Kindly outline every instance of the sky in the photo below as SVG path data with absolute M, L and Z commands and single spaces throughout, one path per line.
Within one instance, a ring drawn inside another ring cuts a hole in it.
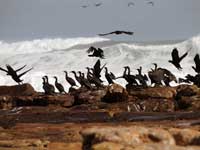
M 175 40 L 182 40 L 187 39 L 200 33 L 200 0 L 151 0 L 154 2 L 154 6 L 148 4 L 148 0 L 0 0 L 0 40 L 7 41 L 16 41 L 49 38 L 58 38 L 81 37 L 90 37 L 97 36 L 98 33 L 104 33 L 117 30 L 125 30 L 134 32 L 134 36 L 122 35 L 119 36 L 113 35 L 107 37 L 115 40 L 142 41 L 152 41 Z M 128 7 L 128 2 L 132 2 L 136 5 Z M 103 3 L 98 8 L 94 5 L 98 3 Z M 86 8 L 82 8 L 83 5 L 89 6 Z

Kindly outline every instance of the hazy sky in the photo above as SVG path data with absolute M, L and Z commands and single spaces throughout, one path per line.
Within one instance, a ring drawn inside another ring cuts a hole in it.
M 99 33 L 109 32 L 115 30 L 127 30 L 136 32 L 134 36 L 120 36 L 121 40 L 125 39 L 135 41 L 145 41 L 166 40 L 185 39 L 200 33 L 200 0 L 151 0 L 156 4 L 153 6 L 147 4 L 148 0 L 0 0 L 0 40 L 11 41 L 27 40 L 39 38 L 75 37 L 84 36 L 95 36 Z M 128 2 L 134 2 L 136 6 L 128 7 Z M 95 8 L 94 3 L 102 2 L 101 6 Z M 90 5 L 86 8 L 82 8 L 81 5 Z M 113 36 L 107 36 L 110 38 L 116 38 Z

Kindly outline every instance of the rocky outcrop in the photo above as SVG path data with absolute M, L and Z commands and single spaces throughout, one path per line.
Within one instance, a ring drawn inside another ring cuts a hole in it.
M 125 88 L 124 89 L 121 85 L 117 84 L 111 84 L 113 85 L 109 85 L 107 88 L 106 94 L 105 95 L 102 99 L 102 101 L 109 103 L 117 102 L 121 102 L 129 100 L 128 99 L 128 93 Z
M 36 95 L 37 93 L 34 89 L 30 84 L 22 84 L 22 85 L 6 86 L 0 86 L 0 96 L 7 96 L 5 95 L 10 96 L 29 96 Z

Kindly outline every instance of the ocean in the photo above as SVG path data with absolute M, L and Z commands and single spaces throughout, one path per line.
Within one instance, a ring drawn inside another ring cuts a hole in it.
M 189 73 L 192 74 L 196 74 L 192 68 L 194 64 L 193 60 L 195 55 L 200 52 L 200 34 L 187 40 L 179 41 L 142 42 L 133 42 L 113 41 L 107 38 L 95 37 L 86 37 L 70 38 L 62 39 L 64 38 L 48 39 L 38 39 L 30 41 L 8 42 L 4 41 L 0 41 L 0 67 L 5 68 L 6 63 L 10 65 L 15 69 L 19 68 L 24 65 L 27 65 L 24 70 L 34 67 L 34 69 L 21 78 L 24 79 L 24 83 L 30 83 L 34 87 L 36 91 L 42 91 L 42 76 L 47 75 L 49 76 L 49 81 L 53 84 L 55 80 L 54 80 L 53 76 L 57 76 L 60 83 L 62 83 L 68 92 L 69 84 L 65 80 L 65 75 L 63 71 L 65 70 L 69 72 L 73 70 L 78 71 L 86 72 L 86 66 L 92 67 L 99 58 L 93 57 L 88 57 L 87 50 L 90 46 L 99 47 L 104 50 L 105 59 L 100 60 L 102 65 L 106 63 L 109 71 L 113 72 L 117 76 L 121 76 L 124 70 L 123 67 L 127 65 L 130 66 L 132 73 L 137 73 L 136 69 L 142 66 L 143 68 L 143 73 L 147 73 L 153 66 L 153 63 L 157 63 L 159 67 L 163 67 L 168 69 L 178 77 L 183 77 Z M 189 55 L 181 61 L 182 71 L 177 70 L 173 65 L 167 62 L 171 59 L 171 52 L 174 47 L 178 48 L 180 56 L 189 50 Z M 16 85 L 17 83 L 12 80 L 10 76 L 7 76 L 5 72 L 0 71 L 0 85 Z M 127 82 L 123 79 L 119 79 L 115 82 L 124 86 Z M 104 70 L 102 73 L 102 79 L 105 81 L 104 84 L 108 84 L 107 83 L 104 77 Z M 74 77 L 70 72 L 69 76 Z

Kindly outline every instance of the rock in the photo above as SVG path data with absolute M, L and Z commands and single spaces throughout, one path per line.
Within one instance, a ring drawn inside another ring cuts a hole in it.
M 82 144 L 80 142 L 72 143 L 65 143 L 57 142 L 53 142 L 49 144 L 48 145 L 48 150 L 82 150 Z
M 176 144 L 179 145 L 185 146 L 186 145 L 200 145 L 200 132 L 192 129 L 184 129 L 173 128 L 169 129 L 169 132 L 173 135 L 175 140 L 176 140 Z
M 6 86 L 0 86 L 0 96 L 6 96 L 4 95 L 15 96 L 28 96 L 37 94 L 37 93 L 34 89 L 30 84 L 22 84 L 22 85 Z
M 179 98 L 182 96 L 193 96 L 197 94 L 198 93 L 200 93 L 200 92 L 199 88 L 195 85 L 190 85 L 182 84 L 184 85 L 180 85 L 176 87 L 177 94 L 176 97 Z
M 194 96 L 184 96 L 180 97 L 177 101 L 178 107 L 178 109 L 185 110 L 190 111 L 188 110 L 193 111 L 199 111 L 200 107 L 200 96 L 198 95 Z
M 101 142 L 103 143 L 94 144 L 91 149 L 94 150 L 135 150 L 133 148 L 126 146 L 123 145 L 119 143 L 107 142 Z
M 160 128 L 149 128 L 134 126 L 130 127 L 117 127 L 119 128 L 111 127 L 106 127 L 100 128 L 102 127 L 97 127 L 89 128 L 81 132 L 81 133 L 83 137 L 83 150 L 87 150 L 91 148 L 93 144 L 97 144 L 103 142 L 109 142 L 118 143 L 122 144 L 126 146 L 136 146 L 140 144 L 149 143 L 157 143 L 162 144 L 175 145 L 175 141 L 172 135 L 170 135 L 167 131 Z
M 150 87 L 148 88 L 136 90 L 131 90 L 129 93 L 130 95 L 135 96 L 141 99 L 152 98 L 168 99 L 173 99 L 176 95 L 176 89 L 172 87 Z
M 11 96 L 0 96 L 0 109 L 2 109 L 6 110 L 10 109 L 15 106 L 14 101 L 13 101 Z
M 115 102 L 120 102 L 127 101 L 128 99 L 128 93 L 125 88 L 124 89 L 121 85 L 117 84 L 111 84 L 113 85 L 109 85 L 107 88 L 107 90 L 106 94 L 102 99 L 102 101 L 110 103 Z
M 90 91 L 90 90 L 78 92 L 74 94 L 75 100 L 75 105 L 86 104 L 91 104 L 96 102 L 100 102 L 102 98 L 103 97 L 104 97 L 106 93 L 106 89 L 98 89 L 100 90 L 96 90 Z

